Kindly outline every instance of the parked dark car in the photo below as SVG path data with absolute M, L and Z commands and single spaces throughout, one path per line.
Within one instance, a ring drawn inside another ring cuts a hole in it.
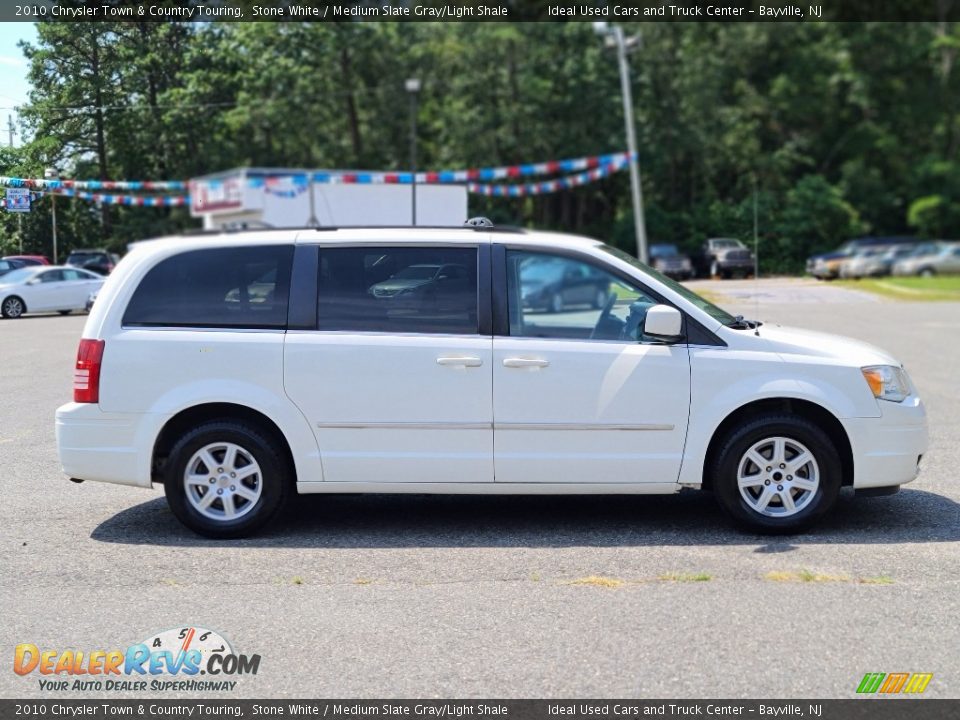
M 916 243 L 919 239 L 909 236 L 890 236 L 888 237 L 867 237 L 851 239 L 835 250 L 830 252 L 808 257 L 806 264 L 806 271 L 818 279 L 830 280 L 839 277 L 846 261 L 862 250 L 872 247 L 876 247 L 911 244 Z
M 0 259 L 0 277 L 11 271 L 26 266 L 25 262 L 17 260 Z
M 79 249 L 71 252 L 68 257 L 65 264 L 75 267 L 79 267 L 101 275 L 108 275 L 119 261 L 119 256 L 104 249 Z
M 687 255 L 680 252 L 675 244 L 654 244 L 649 247 L 650 266 L 663 274 L 677 280 L 685 280 L 693 277 L 694 272 L 691 260 Z
M 568 262 L 563 260 L 530 258 L 525 261 L 521 276 L 521 294 L 524 307 L 555 313 L 562 312 L 574 306 L 584 306 L 595 309 L 604 307 L 610 297 L 609 276 L 582 263 Z
M 709 238 L 704 244 L 694 260 L 694 265 L 698 276 L 704 276 L 728 278 L 734 275 L 748 276 L 754 272 L 754 255 L 740 240 L 733 238 Z

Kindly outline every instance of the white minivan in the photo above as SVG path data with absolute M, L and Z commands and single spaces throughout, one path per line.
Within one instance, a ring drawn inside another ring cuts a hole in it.
M 494 227 L 483 221 L 460 228 L 379 228 L 263 230 L 191 235 L 139 243 L 106 280 L 83 331 L 75 368 L 74 399 L 56 412 L 56 434 L 63 471 L 72 478 L 149 487 L 162 482 L 171 510 L 186 526 L 208 537 L 239 537 L 259 529 L 296 493 L 663 494 L 690 487 L 710 490 L 733 519 L 753 530 L 796 533 L 829 512 L 843 485 L 868 494 L 888 494 L 915 478 L 928 441 L 924 407 L 901 364 L 884 351 L 853 340 L 737 318 L 617 249 L 588 238 Z

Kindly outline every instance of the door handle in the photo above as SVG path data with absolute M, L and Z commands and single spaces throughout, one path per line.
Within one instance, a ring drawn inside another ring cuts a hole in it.
M 443 366 L 476 367 L 482 366 L 482 359 L 478 357 L 466 356 L 441 356 L 436 359 L 437 364 Z
M 503 360 L 503 366 L 509 368 L 541 368 L 549 366 L 549 361 L 544 359 L 524 358 L 507 358 Z

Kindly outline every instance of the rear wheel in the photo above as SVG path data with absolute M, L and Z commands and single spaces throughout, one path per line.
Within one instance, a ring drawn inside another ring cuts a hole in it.
M 549 307 L 550 312 L 555 313 L 561 313 L 564 309 L 564 301 L 561 293 L 558 292 L 551 296 Z
M 4 318 L 13 319 L 20 318 L 26 310 L 24 303 L 19 297 L 12 296 L 3 300 L 2 305 L 0 305 L 0 313 Z
M 936 273 L 933 268 L 927 267 L 920 270 L 919 275 L 922 277 L 929 278 L 934 277 Z
M 604 307 L 607 301 L 608 296 L 606 291 L 599 289 L 596 292 L 592 305 L 593 309 L 599 309 Z
M 215 538 L 236 538 L 251 534 L 265 525 L 277 514 L 288 496 L 291 483 L 291 473 L 286 461 L 273 449 L 274 445 L 258 427 L 240 421 L 223 420 L 206 423 L 184 434 L 174 446 L 167 461 L 164 485 L 168 503 L 175 516 L 190 529 L 204 536 Z
M 834 506 L 842 481 L 840 457 L 830 438 L 817 426 L 798 416 L 769 414 L 753 418 L 730 432 L 724 440 L 713 466 L 713 483 L 720 506 L 738 523 L 752 530 L 767 533 L 791 533 L 805 530 L 825 515 Z

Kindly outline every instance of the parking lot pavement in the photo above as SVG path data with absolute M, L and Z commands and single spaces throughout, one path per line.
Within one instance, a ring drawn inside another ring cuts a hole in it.
M 123 648 L 163 629 L 193 625 L 219 630 L 240 652 L 261 654 L 260 674 L 240 680 L 237 697 L 602 697 L 851 697 L 865 672 L 933 672 L 928 697 L 960 697 L 960 626 L 960 486 L 960 386 L 955 375 L 960 348 L 960 304 L 760 303 L 761 318 L 855 336 L 889 349 L 904 361 L 928 405 L 932 441 L 920 479 L 892 498 L 842 499 L 837 511 L 809 535 L 779 538 L 744 535 L 728 526 L 710 497 L 689 491 L 673 497 L 303 497 L 272 530 L 257 538 L 227 542 L 204 541 L 181 528 L 166 508 L 161 492 L 92 483 L 72 485 L 59 472 L 53 433 L 53 411 L 70 396 L 72 365 L 83 317 L 43 317 L 1 322 L 0 472 L 4 482 L 0 535 L 4 581 L 0 587 L 0 650 L 9 659 L 17 642 L 55 649 Z M 3 697 L 43 696 L 35 677 L 18 678 L 8 669 L 0 674 Z M 753 300 L 738 311 L 755 316 Z
M 872 303 L 884 302 L 884 298 L 878 295 L 810 278 L 765 278 L 757 280 L 752 279 L 734 280 L 695 280 L 684 283 L 696 292 L 707 294 L 710 298 L 734 304 L 748 304 L 752 313 L 755 303 L 768 304 L 794 304 L 798 303 L 837 304 Z

